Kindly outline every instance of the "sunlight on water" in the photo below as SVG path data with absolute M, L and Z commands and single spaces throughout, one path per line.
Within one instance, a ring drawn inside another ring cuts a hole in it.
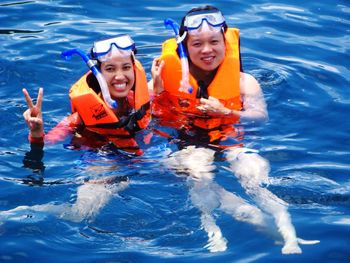
M 229 25 L 240 28 L 243 69 L 257 78 L 262 88 L 268 105 L 269 121 L 261 125 L 243 123 L 239 125 L 243 147 L 219 152 L 212 149 L 180 145 L 175 130 L 164 128 L 154 120 L 151 126 L 153 132 L 149 144 L 144 143 L 145 151 L 143 156 L 133 157 L 111 151 L 108 147 L 97 150 L 75 147 L 68 138 L 56 144 L 45 146 L 43 161 L 36 163 L 36 170 L 26 168 L 28 150 L 27 131 L 22 115 L 26 107 L 21 89 L 25 87 L 36 96 L 38 87 L 45 87 L 43 107 L 46 133 L 71 111 L 68 96 L 69 87 L 88 69 L 78 57 L 68 62 L 61 59 L 60 54 L 64 49 L 79 48 L 88 53 L 94 40 L 121 33 L 130 33 L 138 48 L 137 58 L 142 62 L 149 78 L 153 58 L 159 56 L 162 42 L 174 34 L 163 26 L 163 19 L 172 18 L 179 22 L 182 16 L 198 4 L 181 1 L 175 2 L 139 1 L 132 3 L 101 1 L 63 1 L 1 1 L 0 6 L 0 36 L 3 52 L 0 62 L 0 116 L 1 120 L 0 157 L 0 262 L 187 262 L 349 262 L 350 254 L 347 247 L 350 221 L 349 134 L 348 114 L 350 102 L 349 41 L 350 9 L 343 0 L 321 2 L 253 1 L 243 2 L 228 0 L 215 3 L 223 12 Z M 287 253 L 301 253 L 292 257 Z

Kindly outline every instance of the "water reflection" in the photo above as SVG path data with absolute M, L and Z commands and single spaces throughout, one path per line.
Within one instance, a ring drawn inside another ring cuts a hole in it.
M 165 162 L 170 167 L 181 173 L 185 173 L 189 189 L 189 194 L 193 205 L 199 209 L 201 213 L 200 218 L 202 227 L 206 232 L 208 236 L 208 242 L 205 247 L 212 252 L 226 251 L 227 247 L 227 241 L 218 225 L 215 222 L 213 215 L 213 210 L 217 208 L 230 215 L 236 220 L 246 222 L 266 231 L 271 230 L 268 216 L 271 216 L 284 243 L 282 250 L 282 254 L 293 254 L 302 252 L 298 244 L 315 244 L 320 242 L 318 240 L 308 241 L 298 238 L 287 209 L 288 204 L 272 193 L 265 187 L 269 182 L 268 174 L 270 170 L 268 161 L 257 154 L 257 151 L 245 148 L 231 148 L 226 151 L 226 156 L 229 163 L 229 171 L 233 173 L 239 181 L 245 192 L 255 201 L 257 206 L 251 204 L 246 200 L 237 195 L 226 190 L 214 181 L 215 175 L 212 171 L 215 169 L 214 160 L 215 151 L 207 148 L 197 148 L 193 145 L 172 154 Z

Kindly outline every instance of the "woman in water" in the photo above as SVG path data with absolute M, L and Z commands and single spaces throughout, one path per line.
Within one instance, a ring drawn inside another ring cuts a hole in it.
M 31 151 L 27 153 L 24 162 L 25 166 L 38 170 L 43 168 L 42 161 L 44 142 L 54 142 L 63 138 L 70 133 L 74 136 L 74 147 L 79 142 L 85 145 L 102 146 L 106 145 L 113 150 L 122 151 L 133 154 L 140 155 L 142 151 L 134 138 L 136 132 L 146 127 L 150 120 L 150 103 L 146 75 L 141 64 L 135 57 L 135 44 L 128 35 L 119 35 L 115 37 L 95 42 L 91 51 L 91 59 L 95 61 L 99 72 L 89 72 L 73 85 L 70 91 L 70 95 L 73 113 L 58 124 L 55 128 L 44 135 L 44 124 L 42 116 L 42 110 L 43 88 L 39 89 L 36 103 L 33 102 L 27 90 L 23 89 L 28 108 L 23 114 L 25 120 L 29 128 L 29 140 L 31 144 Z M 2 212 L 1 215 L 10 218 L 19 213 L 31 211 L 52 213 L 61 218 L 76 221 L 87 219 L 93 219 L 100 209 L 108 202 L 110 198 L 128 185 L 128 178 L 124 177 L 95 178 L 76 183 L 80 185 L 77 190 L 77 198 L 74 204 L 46 204 L 29 206 L 21 206 L 9 211 Z M 28 178 L 25 183 L 31 184 L 35 183 L 42 184 L 44 179 L 40 176 L 41 180 Z M 113 108 L 110 101 L 116 101 L 117 107 Z M 103 94 L 103 88 L 107 88 L 107 94 Z
M 215 222 L 212 212 L 216 207 L 238 219 L 266 229 L 268 226 L 267 215 L 271 215 L 284 241 L 282 253 L 302 253 L 298 244 L 308 242 L 297 238 L 294 227 L 287 209 L 287 204 L 262 185 L 268 184 L 269 163 L 254 150 L 243 148 L 240 142 L 243 133 L 233 125 L 242 122 L 259 122 L 268 119 L 265 100 L 259 84 L 253 76 L 243 72 L 240 53 L 239 29 L 229 28 L 221 12 L 216 7 L 206 6 L 190 10 L 183 19 L 177 39 L 169 39 L 163 43 L 161 56 L 153 61 L 152 70 L 152 79 L 149 83 L 156 95 L 153 101 L 153 114 L 158 118 L 160 123 L 177 129 L 180 141 L 179 151 L 170 155 L 166 162 L 171 168 L 188 174 L 187 180 L 190 187 L 190 197 L 193 203 L 201 212 L 201 223 L 208 236 L 209 241 L 207 247 L 211 252 L 224 251 L 227 247 L 227 240 L 223 237 L 220 229 Z M 239 196 L 229 192 L 214 182 L 214 155 L 223 151 L 229 164 L 229 170 L 236 176 L 247 194 L 253 198 L 259 207 L 252 205 Z M 178 56 L 179 47 L 178 42 L 183 45 L 188 55 L 188 73 L 182 63 L 183 56 Z
M 150 100 L 148 91 L 146 75 L 140 62 L 135 59 L 135 45 L 131 38 L 127 35 L 119 35 L 116 37 L 95 42 L 91 52 L 91 59 L 89 63 L 94 63 L 92 60 L 96 61 L 98 69 L 93 70 L 95 75 L 90 72 L 85 75 L 76 83 L 72 87 L 70 91 L 70 95 L 73 113 L 59 124 L 45 136 L 45 140 L 49 142 L 54 142 L 64 137 L 69 133 L 75 133 L 76 137 L 82 137 L 78 134 L 88 131 L 95 134 L 97 138 L 105 140 L 101 143 L 111 142 L 120 150 L 137 154 L 141 154 L 142 152 L 133 138 L 134 134 L 147 126 L 150 120 Z M 30 143 L 44 144 L 44 126 L 41 109 L 43 93 L 43 89 L 40 87 L 36 105 L 34 105 L 26 89 L 22 89 L 27 102 L 28 108 L 23 115 L 30 131 L 29 136 Z M 111 106 L 110 100 L 116 103 L 117 106 Z

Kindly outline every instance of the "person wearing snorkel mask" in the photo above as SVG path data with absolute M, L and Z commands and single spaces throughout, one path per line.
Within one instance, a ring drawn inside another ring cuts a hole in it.
M 71 88 L 69 92 L 73 113 L 62 121 L 54 128 L 45 135 L 42 114 L 43 89 L 40 88 L 35 104 L 32 100 L 27 90 L 23 89 L 28 108 L 23 114 L 24 118 L 28 125 L 30 131 L 29 138 L 31 145 L 31 151 L 27 153 L 23 161 L 25 167 L 33 169 L 34 174 L 24 179 L 22 183 L 41 185 L 45 183 L 42 174 L 44 167 L 42 160 L 44 142 L 52 143 L 64 138 L 69 133 L 74 134 L 75 139 L 70 143 L 75 147 L 77 143 L 93 147 L 101 147 L 106 145 L 106 150 L 121 150 L 126 153 L 140 155 L 142 151 L 134 138 L 136 132 L 146 127 L 150 120 L 150 103 L 146 75 L 141 64 L 135 57 L 135 44 L 128 35 L 119 35 L 115 37 L 95 42 L 91 50 L 90 59 L 86 55 L 82 54 L 91 70 L 77 81 Z M 99 177 L 95 170 L 92 178 L 74 181 L 78 185 L 76 199 L 74 203 L 49 203 L 30 206 L 19 206 L 11 210 L 0 212 L 0 218 L 11 219 L 21 218 L 20 214 L 28 215 L 33 214 L 30 218 L 35 220 L 41 212 L 53 214 L 62 219 L 79 222 L 86 219 L 93 220 L 98 213 L 113 196 L 127 187 L 129 183 L 127 176 L 119 176 Z M 74 49 L 63 53 L 67 54 L 82 53 Z
M 87 64 L 93 67 L 91 72 L 86 74 L 72 86 L 69 92 L 73 114 L 67 117 L 45 136 L 45 141 L 52 143 L 62 139 L 71 132 L 76 134 L 73 144 L 76 145 L 78 140 L 84 145 L 101 146 L 110 142 L 119 150 L 138 155 L 143 154 L 133 137 L 136 132 L 146 127 L 150 120 L 150 100 L 148 91 L 146 75 L 141 64 L 135 57 L 135 45 L 132 39 L 127 35 L 119 35 L 115 37 L 95 42 L 91 50 L 90 59 Z M 43 94 L 43 89 L 40 87 L 36 104 L 34 104 L 27 90 L 22 89 L 29 108 L 22 114 L 30 129 L 29 139 L 31 143 L 44 145 L 44 126 L 41 109 Z M 87 138 L 81 136 L 82 132 Z
M 235 28 L 228 28 L 221 12 L 213 6 L 207 6 L 203 8 L 194 8 L 183 18 L 177 40 L 171 39 L 163 43 L 161 57 L 154 59 L 152 67 L 152 82 L 149 83 L 156 94 L 160 94 L 155 99 L 155 115 L 158 115 L 158 104 L 162 105 L 162 99 L 169 99 L 174 105 L 173 109 L 177 112 L 194 114 L 198 117 L 224 117 L 217 121 L 212 120 L 202 123 L 198 120 L 192 120 L 189 116 L 187 122 L 199 128 L 210 129 L 225 123 L 236 123 L 239 119 L 253 121 L 266 120 L 268 116 L 266 105 L 261 89 L 257 81 L 252 75 L 243 72 L 240 54 L 239 30 Z M 189 65 L 188 80 L 187 85 L 194 91 L 188 92 L 181 92 L 178 87 L 179 82 L 183 85 L 181 78 L 181 68 L 173 55 L 178 46 L 176 41 L 181 43 L 187 51 Z
M 297 238 L 287 207 L 286 203 L 268 190 L 264 185 L 268 184 L 269 162 L 261 157 L 256 150 L 245 148 L 240 142 L 243 134 L 233 126 L 241 122 L 255 122 L 269 119 L 263 94 L 258 82 L 252 75 L 243 72 L 240 51 L 239 30 L 235 28 L 228 28 L 224 16 L 217 8 L 210 6 L 191 9 L 182 20 L 178 37 L 167 40 L 163 43 L 161 56 L 152 62 L 152 79 L 149 83 L 155 94 L 152 104 L 152 112 L 160 124 L 176 128 L 178 132 L 177 142 L 180 150 L 173 153 L 164 160 L 171 169 L 187 174 L 191 201 L 200 211 L 201 226 L 208 234 L 208 243 L 205 247 L 212 252 L 226 251 L 227 241 L 216 223 L 212 213 L 217 207 L 237 220 L 247 222 L 264 229 L 269 229 L 269 220 L 273 219 L 284 242 L 282 254 L 302 253 L 298 244 L 315 243 L 319 241 L 307 241 Z M 214 181 L 214 158 L 219 153 L 224 153 L 228 164 L 227 169 L 235 175 L 245 191 L 256 202 L 257 206 L 226 190 Z M 188 73 L 183 74 L 186 69 L 181 62 L 183 56 L 179 56 L 180 45 L 183 45 L 188 55 Z

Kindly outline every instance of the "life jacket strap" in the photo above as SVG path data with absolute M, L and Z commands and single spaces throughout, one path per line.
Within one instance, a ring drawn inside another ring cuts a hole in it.
M 196 83 L 198 84 L 198 89 L 196 94 L 196 98 L 203 98 L 208 99 L 209 95 L 208 94 L 208 85 L 205 84 L 204 81 L 200 80 Z

